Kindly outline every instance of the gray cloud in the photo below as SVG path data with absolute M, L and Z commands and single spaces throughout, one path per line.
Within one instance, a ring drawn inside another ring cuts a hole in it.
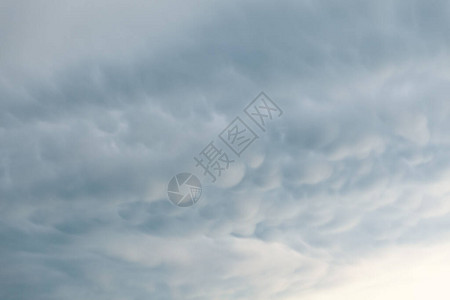
M 399 1 L 359 2 L 309 1 L 198 3 L 198 8 L 175 0 L 162 4 L 140 0 L 126 7 L 118 2 L 43 3 L 6 1 L 0 34 L 5 45 L 0 51 L 0 265 L 0 297 L 6 299 L 283 299 L 313 295 L 334 281 L 341 267 L 392 246 L 432 244 L 448 236 L 449 122 L 448 4 L 444 1 Z M 284 109 L 284 116 L 272 122 L 268 128 L 232 169 L 228 179 L 211 185 L 205 176 L 203 198 L 194 208 L 178 209 L 165 200 L 166 183 L 176 173 L 195 169 L 192 157 L 208 144 L 263 89 Z

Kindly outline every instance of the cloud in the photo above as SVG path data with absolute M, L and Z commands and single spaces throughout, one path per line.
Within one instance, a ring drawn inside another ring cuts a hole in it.
M 196 1 L 196 5 L 178 1 L 138 1 L 125 5 L 118 1 L 32 3 L 5 1 L 1 19 L 0 104 L 0 298 L 11 299 L 285 299 L 328 297 L 333 292 L 340 297 L 358 295 L 358 286 L 374 294 L 372 286 L 389 288 L 387 299 L 407 294 L 402 281 L 389 283 L 391 271 L 406 277 L 407 265 L 435 248 L 440 262 L 446 265 L 442 240 L 448 237 L 449 197 L 449 78 L 448 4 L 444 1 L 379 1 L 374 3 L 318 1 L 245 2 L 229 1 L 225 3 Z M 214 185 L 195 166 L 194 158 L 211 140 L 227 151 L 217 136 L 236 116 L 241 116 L 260 136 L 255 141 Z M 203 196 L 194 207 L 179 209 L 166 200 L 166 185 L 173 175 L 186 171 L 196 173 L 203 183 Z M 285 111 L 281 117 L 270 122 L 264 134 L 243 113 L 243 109 L 262 89 Z M 378 263 L 388 267 L 400 261 L 403 266 L 379 272 L 374 282 L 369 277 Z M 423 271 L 426 275 L 436 270 L 436 262 L 423 260 Z M 419 273 L 413 281 L 427 283 Z M 403 259 L 404 249 L 414 254 Z

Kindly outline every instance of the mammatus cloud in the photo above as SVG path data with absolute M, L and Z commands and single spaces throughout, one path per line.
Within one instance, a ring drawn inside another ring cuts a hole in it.
M 448 245 L 444 242 L 449 236 L 450 125 L 449 6 L 446 1 L 379 1 L 374 3 L 317 1 L 197 3 L 140 1 L 125 5 L 117 1 L 34 3 L 5 1 L 1 10 L 0 90 L 0 298 L 5 299 L 334 299 L 424 299 L 424 295 L 447 300 L 443 278 L 448 278 Z M 262 89 L 283 108 L 284 114 L 257 141 L 221 181 L 211 185 L 205 176 L 202 199 L 192 208 L 179 209 L 166 200 L 166 186 L 171 177 L 194 166 L 192 157 L 220 133 Z

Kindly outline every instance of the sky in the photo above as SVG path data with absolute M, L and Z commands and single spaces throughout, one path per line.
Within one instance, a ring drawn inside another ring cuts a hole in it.
M 0 0 L 0 300 L 114 300 L 131 299 L 236 300 L 449 299 L 450 253 L 450 3 L 444 0 L 346 1 L 327 0 L 230 1 Z M 182 172 L 194 173 L 203 184 L 200 201 L 189 207 L 177 207 L 168 200 L 167 185 L 173 176 Z M 215 183 L 205 176 L 193 159 L 213 140 L 235 161 Z M 259 136 L 239 158 L 218 139 L 220 133 L 238 116 Z M 245 107 L 263 90 L 284 113 L 272 119 L 263 133 L 244 113 Z

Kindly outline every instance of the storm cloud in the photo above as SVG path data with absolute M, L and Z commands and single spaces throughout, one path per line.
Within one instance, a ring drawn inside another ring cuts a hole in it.
M 433 274 L 448 274 L 436 271 L 437 266 L 449 266 L 447 239 L 450 235 L 450 100 L 450 5 L 445 1 L 197 1 L 189 2 L 177 1 L 2 1 L 0 14 L 0 298 L 5 299 L 326 299 L 397 299 L 406 293 L 390 278 L 385 294 L 373 294 L 385 274 L 373 271 L 377 264 L 389 268 L 398 261 L 397 280 L 408 278 L 408 266 L 416 264 Z M 231 122 L 263 90 L 284 110 L 246 151 L 217 183 L 211 183 L 195 166 L 193 158 Z M 204 185 L 202 199 L 192 208 L 177 208 L 166 199 L 167 183 L 173 175 L 184 171 L 197 172 Z M 446 285 L 437 281 L 433 288 L 442 289 Z M 433 299 L 448 299 L 441 293 Z M 439 263 L 425 258 L 435 256 Z

